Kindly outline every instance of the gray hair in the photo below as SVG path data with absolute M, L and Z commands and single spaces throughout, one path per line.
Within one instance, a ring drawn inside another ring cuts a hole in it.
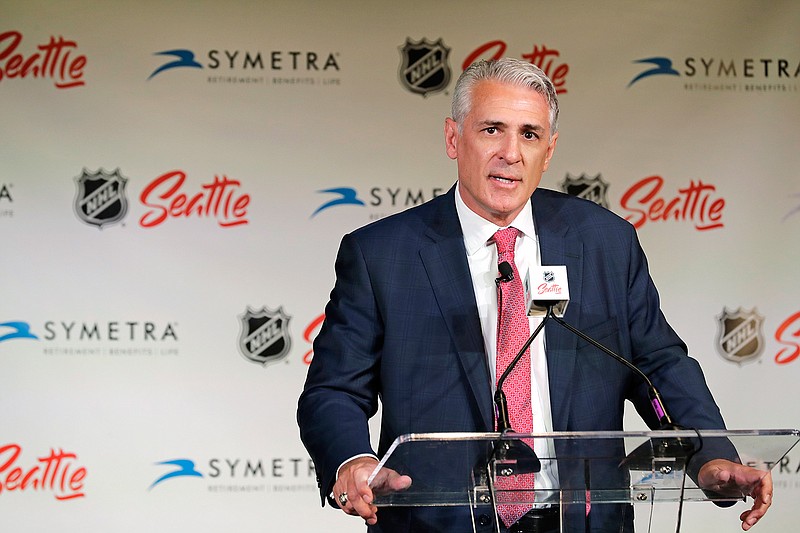
M 528 62 L 513 58 L 503 58 L 496 60 L 481 60 L 472 64 L 461 74 L 454 89 L 452 105 L 452 118 L 458 124 L 459 132 L 462 132 L 462 122 L 471 109 L 472 103 L 472 91 L 477 84 L 482 81 L 493 81 L 530 88 L 543 96 L 548 104 L 550 117 L 550 136 L 557 132 L 557 125 L 559 110 L 558 102 L 555 89 L 552 82 L 540 68 Z

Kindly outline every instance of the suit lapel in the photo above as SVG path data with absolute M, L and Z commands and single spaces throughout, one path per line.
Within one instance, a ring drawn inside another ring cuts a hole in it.
M 433 292 L 456 348 L 460 362 L 474 395 L 485 429 L 493 428 L 493 407 L 490 380 L 479 317 L 461 229 L 455 208 L 454 187 L 443 198 L 427 232 L 430 242 L 420 248 L 420 256 L 429 278 Z
M 565 319 L 572 324 L 579 323 L 581 292 L 581 281 L 583 277 L 583 246 L 577 239 L 569 237 L 568 217 L 553 208 L 554 203 L 542 201 L 542 194 L 533 194 L 533 212 L 543 265 L 566 265 L 570 292 L 570 301 Z M 550 323 L 545 327 L 546 351 L 553 429 L 557 431 L 567 430 L 569 426 L 570 403 L 572 396 L 570 389 L 577 355 L 577 337 L 556 323 Z

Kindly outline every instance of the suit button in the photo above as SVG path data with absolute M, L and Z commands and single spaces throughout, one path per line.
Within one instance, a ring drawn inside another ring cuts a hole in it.
M 483 514 L 478 517 L 478 521 L 479 525 L 484 526 L 490 525 L 492 521 L 490 517 L 485 514 Z

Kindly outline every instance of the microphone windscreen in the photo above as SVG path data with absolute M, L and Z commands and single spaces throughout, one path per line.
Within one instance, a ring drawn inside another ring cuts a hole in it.
M 506 261 L 502 261 L 504 262 L 499 263 L 498 268 L 501 280 L 501 281 L 506 282 L 513 280 L 513 269 L 511 265 Z

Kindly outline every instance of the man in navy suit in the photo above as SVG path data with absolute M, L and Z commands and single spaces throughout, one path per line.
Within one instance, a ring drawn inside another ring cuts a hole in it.
M 537 67 L 515 59 L 477 62 L 462 73 L 453 95 L 453 116 L 445 121 L 446 155 L 457 161 L 458 180 L 448 193 L 422 205 L 354 231 L 343 238 L 336 263 L 336 280 L 297 412 L 302 438 L 317 468 L 323 502 L 328 496 L 348 514 L 364 517 L 370 531 L 473 531 L 468 511 L 461 508 L 382 508 L 379 519 L 367 478 L 396 436 L 407 433 L 493 431 L 496 426 L 492 397 L 497 377 L 495 369 L 497 314 L 497 253 L 491 237 L 499 228 L 517 228 L 516 259 L 520 273 L 535 265 L 566 265 L 571 299 L 564 319 L 630 360 L 654 381 L 677 424 L 697 429 L 723 429 L 724 423 L 697 364 L 660 312 L 659 300 L 634 228 L 614 214 L 592 203 L 538 187 L 556 148 L 558 107 L 554 86 Z M 625 368 L 558 326 L 547 326 L 531 357 L 533 431 L 622 430 L 624 400 L 631 400 L 650 427 L 658 426 L 641 381 Z M 722 490 L 731 485 L 746 486 L 755 503 L 740 516 L 745 531 L 758 521 L 771 505 L 772 485 L 770 475 L 723 459 L 713 459 L 699 467 L 698 479 L 705 488 Z M 628 506 L 594 506 L 592 531 L 632 530 Z M 382 405 L 381 434 L 377 454 L 370 445 L 368 419 L 377 412 L 379 398 Z M 403 475 L 387 479 L 388 488 L 400 490 L 414 482 Z M 551 471 L 536 482 L 558 487 L 559 475 Z M 493 516 L 474 525 L 480 531 L 494 531 Z M 509 531 L 541 531 L 514 524 Z

